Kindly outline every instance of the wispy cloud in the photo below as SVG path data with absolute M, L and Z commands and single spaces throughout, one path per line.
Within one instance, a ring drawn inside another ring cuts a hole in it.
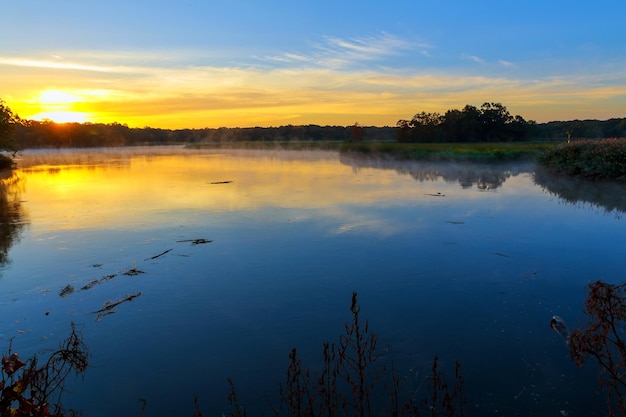
M 464 54 L 461 58 L 465 60 L 469 60 L 479 64 L 485 64 L 485 60 L 479 57 L 474 55 L 470 55 Z
M 619 101 L 626 95 L 626 72 L 598 72 L 592 75 L 530 76 L 513 76 L 517 71 L 491 71 L 479 75 L 475 71 L 384 67 L 385 56 L 406 53 L 416 46 L 387 34 L 378 37 L 343 40 L 335 38 L 309 54 L 293 53 L 280 55 L 274 60 L 285 59 L 287 65 L 225 66 L 188 64 L 188 56 L 166 63 L 153 61 L 153 56 L 137 54 L 136 61 L 124 54 L 94 53 L 40 57 L 0 57 L 0 74 L 3 78 L 17 80 L 3 90 L 4 98 L 12 98 L 9 104 L 22 118 L 40 112 L 34 105 L 40 93 L 51 88 L 77 95 L 84 110 L 98 116 L 94 121 L 107 122 L 117 121 L 134 126 L 180 127 L 274 125 L 287 124 L 350 124 L 357 120 L 365 124 L 390 125 L 419 111 L 439 111 L 490 101 L 501 101 L 514 113 L 540 121 L 554 119 L 554 111 L 574 107 L 576 103 L 609 109 L 611 117 L 617 117 Z M 514 64 L 501 60 L 488 66 L 509 68 Z M 377 64 L 358 66 L 352 63 L 373 61 Z M 337 59 L 335 67 L 327 63 Z M 158 55 L 170 56 L 166 50 Z M 552 113 L 545 112 L 550 106 Z
M 405 54 L 415 51 L 424 56 L 429 56 L 430 45 L 424 42 L 410 41 L 386 32 L 381 32 L 375 35 L 346 38 L 330 36 L 325 36 L 322 42 L 315 42 L 311 50 L 307 52 L 293 53 L 286 53 L 265 57 L 268 60 L 296 65 L 304 63 L 333 69 L 345 68 L 362 63 L 382 62 L 388 58 Z
M 68 62 L 63 60 L 58 56 L 52 56 L 52 60 L 38 59 L 15 58 L 9 57 L 0 57 L 0 65 L 3 65 L 19 67 L 30 67 L 51 69 L 74 70 L 101 72 L 112 72 L 113 68 L 109 67 L 85 64 L 74 62 Z

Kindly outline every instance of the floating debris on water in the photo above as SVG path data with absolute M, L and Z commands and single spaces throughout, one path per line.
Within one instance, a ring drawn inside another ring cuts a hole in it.
M 178 240 L 177 242 L 179 243 L 190 242 L 192 246 L 193 245 L 204 244 L 214 242 L 211 240 L 209 240 L 202 238 L 198 239 L 194 239 Z
M 117 306 L 125 302 L 130 301 L 142 295 L 140 291 L 138 293 L 132 294 L 126 296 L 121 299 L 115 301 L 109 300 L 104 303 L 102 308 L 93 312 L 93 314 L 97 314 L 96 320 L 99 321 L 103 317 L 107 315 L 115 313 L 114 308 Z
M 133 276 L 139 275 L 140 274 L 144 274 L 145 272 L 140 270 L 135 267 L 133 267 L 122 273 L 122 275 Z
M 553 316 L 550 322 L 550 327 L 554 330 L 565 340 L 566 344 L 569 344 L 570 332 L 568 327 L 563 319 L 558 316 Z
M 224 184 L 228 184 L 233 182 L 232 180 L 228 180 L 226 181 L 219 181 L 211 182 L 209 183 L 213 185 Z
M 74 292 L 75 290 L 75 289 L 71 284 L 67 284 L 63 289 L 62 288 L 59 294 L 60 297 L 64 297 Z
M 145 261 L 152 260 L 156 259 L 168 253 L 174 249 L 168 249 L 163 252 L 151 257 L 145 259 Z
M 510 256 L 506 254 L 498 252 L 494 252 L 495 255 L 503 257 L 509 258 Z
M 90 281 L 81 288 L 81 290 L 86 290 L 90 289 L 96 285 L 100 282 L 98 279 L 93 279 L 95 280 Z
M 440 193 L 442 192 L 438 192 L 436 193 L 425 193 L 424 195 L 428 196 L 439 197 L 445 197 L 445 194 Z
M 463 224 L 465 224 L 465 222 L 461 221 L 447 221 L 446 223 L 458 225 Z

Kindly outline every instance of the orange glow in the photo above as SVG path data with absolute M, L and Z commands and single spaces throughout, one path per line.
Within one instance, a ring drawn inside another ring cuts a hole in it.
M 47 112 L 39 113 L 31 117 L 31 119 L 41 121 L 46 120 L 50 120 L 57 123 L 75 122 L 82 123 L 89 121 L 89 117 L 86 113 L 69 111 L 54 111 L 52 112 Z
M 91 118 L 89 113 L 79 110 L 78 108 L 84 100 L 82 96 L 65 91 L 52 89 L 43 91 L 32 101 L 40 111 L 37 113 L 26 118 L 38 120 L 50 120 L 57 123 L 76 122 L 82 123 L 90 121 Z
M 28 202 L 27 207 L 32 223 L 51 230 L 66 229 L 84 229 L 104 227 L 124 227 L 143 228 L 162 227 L 163 213 L 184 210 L 190 212 L 217 212 L 221 211 L 251 213 L 270 208 L 296 209 L 292 220 L 304 220 L 313 214 L 338 219 L 338 233 L 356 226 L 374 228 L 385 234 L 395 227 L 382 219 L 359 216 L 345 207 L 354 204 L 366 204 L 379 201 L 392 202 L 397 195 L 415 195 L 415 181 L 409 177 L 396 181 L 397 173 L 391 170 L 373 173 L 376 168 L 361 168 L 356 174 L 352 166 L 338 163 L 336 153 L 308 151 L 300 153 L 295 151 L 282 152 L 228 151 L 197 153 L 182 150 L 177 153 L 170 147 L 159 154 L 159 149 L 150 149 L 151 154 L 112 151 L 101 154 L 85 152 L 69 153 L 25 153 L 18 162 L 18 175 L 24 178 L 25 188 L 22 198 Z M 439 185 L 421 184 L 420 192 L 435 192 L 441 189 Z M 262 212 L 267 216 L 282 215 L 280 211 L 270 210 Z M 227 184 L 211 184 L 219 181 L 233 181 Z

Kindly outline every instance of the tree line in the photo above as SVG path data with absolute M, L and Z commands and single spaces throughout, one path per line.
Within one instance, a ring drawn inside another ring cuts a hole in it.
M 555 121 L 544 123 L 537 123 L 532 120 L 527 121 L 520 115 L 511 115 L 507 108 L 500 103 L 486 102 L 479 108 L 472 105 L 466 105 L 462 110 L 454 109 L 448 110 L 444 114 L 423 112 L 418 113 L 410 120 L 398 120 L 397 125 L 398 130 L 397 135 L 399 142 L 505 142 L 535 140 L 593 139 L 626 137 L 626 118 L 614 118 L 604 121 L 594 120 Z
M 171 144 L 272 141 L 280 142 L 293 141 L 322 141 L 435 142 L 503 142 L 537 140 L 589 139 L 617 137 L 626 137 L 626 118 L 617 118 L 604 121 L 592 120 L 557 121 L 545 123 L 528 122 L 520 115 L 513 116 L 503 104 L 486 102 L 480 107 L 467 105 L 462 109 L 450 109 L 443 114 L 420 111 L 409 120 L 399 120 L 396 125 L 383 127 L 363 126 L 358 123 L 348 126 L 292 125 L 273 127 L 178 129 L 142 128 L 132 128 L 120 123 L 103 124 L 99 123 L 57 123 L 48 120 L 40 121 L 19 119 L 0 99 L 0 150 L 13 151 L 22 148 L 121 146 Z
M 392 127 L 367 127 L 356 124 L 351 126 L 289 125 L 277 127 L 218 128 L 185 129 L 133 128 L 117 123 L 108 124 L 90 123 L 57 123 L 50 121 L 25 121 L 15 127 L 15 140 L 24 148 L 123 146 L 169 144 L 241 142 L 273 141 L 277 142 L 298 141 L 344 141 L 361 140 L 394 141 L 396 128 Z

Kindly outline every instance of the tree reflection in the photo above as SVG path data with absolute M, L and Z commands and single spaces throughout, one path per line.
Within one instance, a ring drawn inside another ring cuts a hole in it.
M 584 204 L 589 204 L 594 207 L 602 208 L 608 213 L 612 212 L 620 215 L 626 212 L 626 184 L 615 182 L 601 181 L 595 182 L 579 178 L 575 178 L 552 173 L 540 167 L 536 167 L 533 181 L 547 192 L 556 196 L 573 205 Z
M 503 185 L 506 180 L 513 176 L 523 173 L 532 172 L 532 164 L 528 163 L 512 164 L 479 164 L 473 163 L 439 162 L 402 161 L 390 159 L 358 156 L 359 155 L 340 154 L 340 162 L 352 166 L 354 170 L 369 168 L 394 170 L 400 174 L 408 175 L 420 182 L 433 182 L 439 180 L 443 180 L 447 182 L 458 182 L 461 187 L 465 189 L 475 187 L 481 190 L 491 190 L 496 189 Z
M 0 171 L 0 267 L 9 262 L 8 254 L 10 249 L 18 240 L 22 229 L 27 223 L 26 216 L 20 203 L 21 185 L 19 177 L 12 171 Z

